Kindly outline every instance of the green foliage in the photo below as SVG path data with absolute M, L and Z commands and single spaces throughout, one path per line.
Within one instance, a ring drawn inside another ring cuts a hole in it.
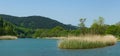
M 0 16 L 0 35 L 3 35 L 3 20 Z
M 21 37 L 31 37 L 33 33 L 33 30 L 27 28 L 15 26 L 15 25 L 7 21 L 2 19 L 1 17 L 0 20 L 0 35 L 11 35 Z
M 81 18 L 80 21 L 79 27 L 82 28 L 86 27 L 85 26 L 85 24 L 86 18 Z
M 59 26 L 58 26 L 56 27 L 51 30 L 49 34 L 52 34 L 50 35 L 56 37 L 60 36 L 61 31 L 65 30 L 61 27 Z
M 17 26 L 22 27 L 33 29 L 51 29 L 57 26 L 63 27 L 65 29 L 76 29 L 76 27 L 71 25 L 66 25 L 57 21 L 47 17 L 39 16 L 33 16 L 23 17 L 19 17 L 7 15 L 0 14 L 0 17 L 1 15 L 4 19 L 5 20 L 9 21 Z
M 18 37 L 24 38 L 27 37 L 28 38 L 29 36 L 29 38 L 33 36 L 34 32 L 34 30 L 28 28 L 20 27 L 16 27 L 15 31 L 16 31 Z
M 119 26 L 120 26 L 120 22 L 118 22 L 114 25 Z
M 78 36 L 82 33 L 81 32 L 78 28 L 78 30 L 70 30 L 68 33 L 69 36 Z
M 94 21 L 95 22 L 91 25 L 90 30 L 90 34 L 101 34 L 99 35 L 103 34 L 101 35 L 105 34 L 106 28 L 107 30 L 107 25 L 104 24 L 104 18 L 103 17 L 99 17 L 99 19 Z
M 111 34 L 115 36 L 120 37 L 120 33 L 119 35 L 120 31 L 120 27 L 119 24 L 112 26 L 113 25 L 109 25 L 111 26 L 104 24 L 104 18 L 103 17 L 99 17 L 99 19 L 94 21 L 94 23 L 90 26 L 92 27 L 88 28 L 85 26 L 85 21 L 87 20 L 83 18 L 81 19 L 80 20 L 79 28 L 75 30 L 66 30 L 63 28 L 59 26 L 55 27 L 52 29 L 39 29 L 35 31 L 34 36 L 35 37 L 58 37 L 65 36 L 63 37 L 74 36 L 84 35 L 88 34 L 99 35 Z
M 120 37 L 120 26 L 112 25 L 108 27 L 106 31 L 106 34 L 111 34 L 115 36 Z
M 43 29 L 37 29 L 34 34 L 33 36 L 36 37 L 43 37 L 43 33 L 46 31 Z
M 15 29 L 14 25 L 9 22 L 6 21 L 1 18 L 0 19 L 0 35 L 16 35 L 16 32 L 13 30 Z
M 58 37 L 67 35 L 67 31 L 63 28 L 59 26 L 57 26 L 52 29 L 46 29 L 48 30 L 42 29 L 37 29 L 35 32 L 34 37 L 42 37 L 40 38 L 45 37 Z
M 86 18 L 81 18 L 80 20 L 80 24 L 78 25 L 80 30 L 81 30 L 81 34 L 85 35 L 86 31 L 86 27 L 85 24 Z
M 40 38 L 45 37 L 67 37 L 73 35 L 71 36 L 76 36 L 90 34 L 94 34 L 101 35 L 110 34 L 114 35 L 118 37 L 120 37 L 120 22 L 119 22 L 114 25 L 108 25 L 104 24 L 104 19 L 103 17 L 99 17 L 99 19 L 94 21 L 94 23 L 90 26 L 92 27 L 86 27 L 85 24 L 86 18 L 81 18 L 80 20 L 80 24 L 79 24 L 77 29 L 75 26 L 70 25 L 66 25 L 59 22 L 55 20 L 53 20 L 49 18 L 40 16 L 36 16 L 22 17 L 18 17 L 6 15 L 2 15 L 0 14 L 3 17 L 0 17 L 0 36 L 3 35 L 14 35 L 20 37 L 42 37 Z

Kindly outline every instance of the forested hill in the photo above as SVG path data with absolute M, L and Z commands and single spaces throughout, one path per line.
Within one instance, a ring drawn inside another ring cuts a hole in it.
M 10 15 L 0 14 L 1 17 L 5 20 L 9 21 L 18 26 L 25 27 L 25 28 L 38 29 L 38 28 L 41 29 L 39 28 L 44 29 L 51 29 L 57 26 L 60 26 L 66 29 L 75 29 L 76 27 L 71 25 L 67 25 L 59 22 L 55 20 L 51 19 L 47 17 L 39 16 L 34 16 L 22 17 L 12 16 Z
M 4 20 L 0 17 L 0 36 L 3 35 L 17 35 L 15 31 L 15 25 L 9 22 Z

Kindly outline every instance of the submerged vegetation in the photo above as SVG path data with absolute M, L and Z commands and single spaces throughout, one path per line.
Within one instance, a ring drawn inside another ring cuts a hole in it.
M 117 41 L 115 37 L 111 35 L 102 36 L 98 35 L 92 35 L 94 36 L 90 35 L 89 36 L 85 36 L 75 37 L 70 37 L 63 39 L 58 42 L 58 47 L 62 49 L 83 49 L 96 48 L 108 46 L 114 45 Z

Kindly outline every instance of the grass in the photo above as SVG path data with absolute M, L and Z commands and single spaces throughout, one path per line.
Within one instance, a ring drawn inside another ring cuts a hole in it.
M 84 36 L 74 37 L 70 37 L 63 39 L 58 42 L 58 47 L 62 49 L 84 49 L 97 48 L 108 46 L 110 46 L 116 44 L 117 40 L 114 36 L 110 35 L 103 36 L 97 35 L 87 35 L 89 36 Z

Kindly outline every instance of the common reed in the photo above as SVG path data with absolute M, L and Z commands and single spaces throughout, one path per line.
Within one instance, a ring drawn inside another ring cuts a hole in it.
M 73 37 L 68 36 L 70 37 L 63 39 L 61 39 L 58 43 L 58 47 L 62 49 L 85 49 L 96 48 L 108 46 L 114 45 L 117 41 L 117 40 L 114 36 L 110 35 L 103 36 L 97 35 L 89 35 L 85 36 Z

